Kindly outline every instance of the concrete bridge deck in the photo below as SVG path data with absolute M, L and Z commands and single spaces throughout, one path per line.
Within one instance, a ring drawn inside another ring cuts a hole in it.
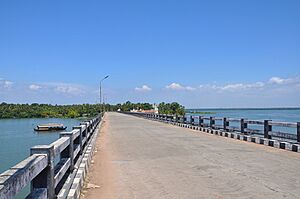
M 224 198 L 300 198 L 300 154 L 243 141 L 217 136 L 144 119 L 117 113 L 107 113 L 102 131 L 97 143 L 98 150 L 91 168 L 83 198 L 138 198 L 185 198 L 189 199 L 198 198 L 208 199 L 213 198 L 219 199 Z

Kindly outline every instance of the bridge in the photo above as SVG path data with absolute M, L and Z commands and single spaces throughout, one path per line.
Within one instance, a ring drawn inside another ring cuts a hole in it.
M 190 118 L 164 115 L 121 113 L 110 112 L 105 114 L 104 118 L 99 117 L 82 124 L 69 133 L 63 133 L 57 141 L 47 146 L 36 146 L 31 149 L 32 155 L 17 165 L 0 175 L 0 198 L 11 198 L 27 184 L 31 182 L 31 192 L 27 198 L 82 198 L 86 199 L 101 198 L 197 198 L 298 198 L 300 194 L 300 173 L 298 168 L 300 164 L 300 159 L 298 139 L 299 135 L 291 136 L 273 131 L 271 126 L 281 125 L 299 130 L 299 124 L 244 120 L 224 118 L 222 128 L 217 125 L 218 118 L 206 118 L 191 116 Z M 249 126 L 254 123 L 263 126 L 263 135 L 259 136 L 257 131 L 253 131 Z M 230 127 L 229 122 L 238 122 L 243 130 Z M 48 152 L 52 148 L 52 153 Z
M 300 174 L 299 170 L 300 160 L 300 154 L 290 151 L 229 137 L 221 136 L 207 132 L 202 131 L 187 124 L 178 123 L 162 117 L 153 119 L 153 115 L 144 115 L 148 120 L 130 115 L 115 113 L 109 113 L 105 116 L 101 137 L 97 145 L 98 150 L 88 178 L 89 185 L 97 185 L 92 189 L 85 189 L 83 198 L 186 198 L 190 199 L 195 198 L 229 198 L 298 198 L 300 194 Z M 183 128 L 179 126 L 190 127 Z

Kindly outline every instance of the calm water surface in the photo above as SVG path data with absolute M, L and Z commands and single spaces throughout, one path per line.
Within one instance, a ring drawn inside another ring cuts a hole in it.
M 204 114 L 192 114 L 195 115 L 200 115 L 208 117 L 210 116 L 219 117 L 235 118 L 238 119 L 242 118 L 252 120 L 266 120 L 266 119 L 274 121 L 285 122 L 300 122 L 300 108 L 280 108 L 278 109 L 188 109 L 188 111 L 205 112 L 210 112 L 212 113 Z M 283 132 L 285 133 L 296 134 L 297 131 L 296 128 L 280 127 L 274 126 L 273 131 Z M 255 129 L 260 131 L 262 134 L 263 130 L 263 125 L 249 125 L 249 128 Z M 232 122 L 231 121 L 230 126 L 239 127 L 239 123 Z M 218 125 L 223 125 L 221 121 L 216 121 L 217 126 Z M 189 117 L 187 119 L 189 122 Z M 196 122 L 198 122 L 197 119 Z
M 289 122 L 300 122 L 300 108 L 292 108 L 290 109 L 187 109 L 190 111 L 209 112 L 213 112 L 213 114 L 206 114 L 205 115 L 206 116 L 223 117 L 236 118 L 243 118 L 255 120 L 260 120 L 269 119 L 274 121 Z M 199 114 L 203 116 L 204 114 Z

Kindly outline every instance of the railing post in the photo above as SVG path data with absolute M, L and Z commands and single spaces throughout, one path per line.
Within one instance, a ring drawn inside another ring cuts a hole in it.
M 55 184 L 54 179 L 55 165 L 54 160 L 55 162 L 54 151 L 54 146 L 48 145 L 38 145 L 36 146 L 35 146 L 30 149 L 30 153 L 31 155 L 36 154 L 47 154 L 48 162 L 48 166 L 38 175 L 32 180 L 31 185 L 31 190 L 33 191 L 34 189 L 41 188 L 46 188 L 47 190 L 47 197 L 48 199 L 52 199 L 56 197 L 55 192 Z
M 199 126 L 202 127 L 203 127 L 203 124 L 204 120 L 203 122 L 203 116 L 199 116 Z
M 94 119 L 90 120 L 91 127 L 91 131 L 95 130 L 94 129 L 94 120 L 92 120 Z
M 90 127 L 92 133 L 93 131 L 93 126 L 94 128 L 93 124 L 93 120 L 88 121 L 90 122 Z
M 72 172 L 74 169 L 74 139 L 73 141 L 74 136 L 72 135 L 75 135 L 71 132 L 62 132 L 61 134 L 60 132 L 60 137 L 68 137 L 70 139 L 70 143 L 68 147 L 63 151 L 61 153 L 60 157 L 63 158 L 70 158 L 70 171 Z
M 81 123 L 79 124 L 85 126 L 85 130 L 83 130 L 81 131 L 82 137 L 82 141 L 85 137 L 86 140 L 85 143 L 82 143 L 82 149 L 84 146 L 84 144 L 85 146 L 88 140 L 87 125 L 86 123 Z
M 90 130 L 92 134 L 94 131 L 93 120 L 91 120 L 90 123 L 91 129 Z
M 226 117 L 224 117 L 223 120 L 223 127 L 224 131 L 228 132 L 226 131 L 228 131 L 227 127 L 229 126 L 229 123 Z
M 243 117 L 240 121 L 240 125 L 241 133 L 245 133 L 245 128 L 247 128 L 247 123 L 246 123 L 244 118 Z
M 300 122 L 297 122 L 297 142 L 300 142 Z
M 210 128 L 214 129 L 215 127 L 214 128 L 215 122 L 214 116 L 213 118 L 211 115 L 210 120 Z
M 91 132 L 91 128 L 90 121 L 85 122 L 87 123 L 87 127 L 89 136 L 90 137 Z
M 81 126 L 74 126 L 73 129 L 77 129 L 80 131 L 79 140 L 79 144 L 78 142 L 80 149 L 80 154 L 82 154 L 82 148 L 83 150 L 82 145 L 82 130 Z M 96 124 L 98 122 L 96 119 Z
M 270 120 L 264 120 L 264 138 L 267 138 L 271 139 L 271 136 L 269 135 L 269 131 L 272 131 L 272 127 L 273 126 L 269 125 L 269 121 L 272 121 Z
M 80 123 L 80 124 L 85 126 L 84 135 L 87 139 L 88 137 L 88 126 L 86 122 L 84 122 Z
M 86 126 L 86 130 L 87 142 L 89 140 L 90 136 L 90 127 L 89 122 L 84 122 Z

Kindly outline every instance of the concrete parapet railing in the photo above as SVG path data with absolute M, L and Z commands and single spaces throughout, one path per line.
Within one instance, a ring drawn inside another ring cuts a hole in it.
M 155 114 L 150 113 L 128 112 L 121 112 L 123 113 L 145 118 L 167 123 L 173 124 L 182 127 L 189 128 L 213 134 L 237 139 L 266 145 L 278 148 L 285 149 L 293 151 L 300 152 L 300 122 L 277 122 L 270 120 L 251 120 L 243 118 L 238 119 L 234 118 L 207 117 L 196 115 L 179 116 L 177 115 Z M 277 131 L 275 129 L 277 127 L 279 127 L 291 129 L 296 133 Z M 257 128 L 261 127 L 261 129 Z
M 0 174 L 0 199 L 9 199 L 13 197 L 29 184 L 31 184 L 30 194 L 25 198 L 40 198 L 55 199 L 60 193 L 63 187 L 69 187 L 65 185 L 70 182 L 66 180 L 72 175 L 75 165 L 80 163 L 81 158 L 83 151 L 87 150 L 89 144 L 91 139 L 95 133 L 95 131 L 102 118 L 103 114 L 98 114 L 100 115 L 86 122 L 80 123 L 80 126 L 75 126 L 71 132 L 62 132 L 59 139 L 48 145 L 39 145 L 35 146 L 30 149 L 30 156 L 8 170 Z

